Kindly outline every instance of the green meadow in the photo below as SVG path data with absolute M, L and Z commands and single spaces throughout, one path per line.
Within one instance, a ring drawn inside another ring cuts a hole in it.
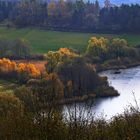
M 93 36 L 102 36 L 110 38 L 117 37 L 123 38 L 127 40 L 131 45 L 136 45 L 140 44 L 140 35 L 128 34 L 112 35 L 114 34 L 103 34 L 85 33 L 66 32 L 53 31 L 43 30 L 27 28 L 21 29 L 13 29 L 15 28 L 9 29 L 4 27 L 0 27 L 0 38 L 15 39 L 20 38 L 24 39 L 28 42 L 32 49 L 32 52 L 35 53 L 45 53 L 49 51 L 50 50 L 56 50 L 62 47 L 67 47 L 71 48 L 76 49 L 82 52 L 84 51 L 88 43 L 89 38 Z

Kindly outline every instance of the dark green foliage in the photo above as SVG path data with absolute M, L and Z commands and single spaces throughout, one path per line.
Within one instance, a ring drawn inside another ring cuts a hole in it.
M 6 24 L 8 28 L 14 24 L 15 26 L 19 27 L 32 26 L 36 26 L 49 29 L 61 30 L 65 30 L 67 31 L 71 30 L 78 31 L 87 31 L 94 32 L 92 31 L 101 32 L 132 32 L 139 33 L 140 29 L 139 25 L 140 19 L 140 7 L 138 4 L 134 5 L 125 5 L 110 7 L 104 7 L 100 8 L 98 1 L 93 2 L 93 3 L 81 1 L 69 2 L 64 1 L 50 2 L 48 4 L 44 2 L 40 2 L 37 0 L 33 0 L 35 1 L 20 1 L 19 3 L 13 2 L 0 1 L 0 21 L 5 21 L 5 20 L 9 21 Z
M 97 74 L 95 71 L 94 66 L 91 66 L 85 63 L 84 59 L 80 57 L 76 57 L 78 58 L 74 58 L 71 60 L 63 62 L 58 66 L 57 71 L 57 72 L 60 77 L 60 78 L 63 82 L 65 86 L 65 95 L 66 97 L 71 95 L 72 96 L 81 96 L 85 95 L 90 94 L 96 94 L 96 92 L 94 93 L 95 89 L 101 86 L 108 86 L 107 79 L 101 79 Z M 68 93 L 68 89 L 70 85 L 72 89 L 71 93 L 72 94 Z

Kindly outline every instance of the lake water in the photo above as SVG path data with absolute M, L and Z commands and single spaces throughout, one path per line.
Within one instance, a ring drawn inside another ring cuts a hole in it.
M 90 107 L 90 109 L 95 116 L 98 117 L 102 116 L 102 115 L 107 119 L 109 119 L 116 115 L 123 113 L 125 109 L 129 107 L 131 105 L 136 106 L 135 98 L 140 106 L 140 66 L 138 67 L 127 69 L 123 70 L 122 69 L 120 74 L 114 74 L 114 71 L 112 70 L 106 71 L 99 74 L 102 76 L 107 76 L 109 84 L 115 88 L 120 94 L 120 96 L 111 98 L 104 98 L 96 99 L 88 101 L 88 106 L 87 103 L 79 103 L 66 106 L 64 106 L 64 114 L 65 112 L 68 116 L 69 115 L 68 112 L 72 112 L 76 111 L 76 112 L 78 116 L 81 112 L 82 113 L 86 116 L 85 114 L 87 114 L 88 110 L 89 105 Z M 76 105 L 76 109 L 75 111 L 75 107 Z

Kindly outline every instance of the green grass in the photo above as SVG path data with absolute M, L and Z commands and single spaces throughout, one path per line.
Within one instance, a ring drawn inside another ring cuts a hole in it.
M 50 31 L 34 29 L 27 28 L 25 29 L 9 29 L 2 27 L 0 27 L 0 38 L 6 38 L 11 39 L 22 38 L 28 41 L 32 48 L 32 52 L 35 53 L 45 53 L 50 50 L 56 50 L 61 47 L 68 47 L 76 49 L 83 52 L 85 49 L 87 45 L 89 38 L 93 36 L 100 36 L 111 37 L 111 38 L 115 36 L 121 37 L 128 40 L 128 41 L 131 45 L 135 45 L 140 44 L 140 35 L 123 34 L 119 35 L 103 34 L 82 33 L 66 32 Z

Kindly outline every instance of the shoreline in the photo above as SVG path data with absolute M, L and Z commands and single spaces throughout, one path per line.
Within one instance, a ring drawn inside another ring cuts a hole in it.
M 114 95 L 108 96 L 110 95 L 104 96 L 98 96 L 94 94 L 89 94 L 91 95 L 86 95 L 79 97 L 81 96 L 73 97 L 75 98 L 62 99 L 62 100 L 57 102 L 57 104 L 62 105 L 66 105 L 74 103 L 81 103 L 87 101 L 91 99 L 104 98 L 110 98 L 108 97 L 112 98 L 115 97 L 120 96 L 120 94 Z
M 111 95 L 113 94 L 103 95 L 97 96 L 97 94 L 92 94 L 86 95 L 79 97 L 79 96 L 77 97 L 65 99 L 63 99 L 59 102 L 58 103 L 58 104 L 63 105 L 70 104 L 75 102 L 78 103 L 86 101 L 90 99 L 105 98 L 109 98 L 109 97 L 111 98 L 116 97 L 120 95 L 117 90 L 117 94 Z M 96 69 L 97 73 L 98 73 L 109 70 L 125 69 L 126 69 L 135 67 L 140 66 L 140 62 L 136 62 L 131 64 L 125 65 L 117 65 L 101 68 L 103 69 Z
M 109 70 L 116 70 L 123 69 L 127 69 L 135 67 L 140 66 L 140 62 L 135 62 L 135 63 L 124 65 L 126 64 L 122 65 L 124 64 L 120 65 L 112 65 L 111 67 L 111 65 L 107 67 L 102 66 L 102 64 L 96 67 L 96 72 L 98 73 Z

